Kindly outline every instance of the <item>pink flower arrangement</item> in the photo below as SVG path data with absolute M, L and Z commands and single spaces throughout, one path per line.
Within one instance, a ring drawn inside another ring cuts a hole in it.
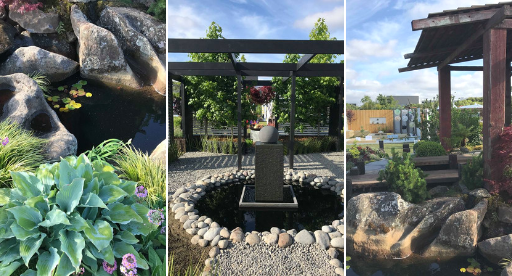
M 40 2 L 33 4 L 30 2 L 26 0 L 0 0 L 0 7 L 11 6 L 12 9 L 20 13 L 23 13 L 35 10 L 39 8 L 42 8 L 43 6 L 42 2 Z

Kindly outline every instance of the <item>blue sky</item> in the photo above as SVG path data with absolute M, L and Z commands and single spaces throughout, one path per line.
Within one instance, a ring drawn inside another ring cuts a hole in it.
M 344 39 L 344 0 L 303 0 L 297 1 L 291 0 L 168 0 L 168 21 L 169 27 L 168 34 L 169 38 L 198 38 L 205 37 L 209 25 L 213 20 L 223 28 L 223 37 L 241 39 L 309 39 L 309 33 L 319 17 L 325 18 L 331 34 L 339 40 Z M 285 55 L 245 54 L 247 62 L 282 62 Z M 169 54 L 169 61 L 188 61 L 187 54 Z
M 410 22 L 414 19 L 426 18 L 428 13 L 476 5 L 500 2 L 485 0 L 433 0 L 428 1 L 408 0 L 347 0 L 346 14 L 347 44 L 346 57 L 347 71 L 345 76 L 347 92 L 346 97 L 347 103 L 355 103 L 360 104 L 360 99 L 367 94 L 374 99 L 378 94 L 391 95 L 419 95 L 421 100 L 435 97 L 438 92 L 437 70 L 435 68 L 403 73 L 398 73 L 398 68 L 406 67 L 408 61 L 403 58 L 404 54 L 413 52 L 422 31 L 412 31 Z M 483 77 L 481 72 L 452 72 L 452 93 L 458 98 L 477 96 L 482 97 L 482 89 Z M 460 64 L 482 65 L 482 60 Z

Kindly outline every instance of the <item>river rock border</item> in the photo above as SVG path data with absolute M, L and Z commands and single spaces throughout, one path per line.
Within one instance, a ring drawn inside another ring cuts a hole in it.
M 344 219 L 335 220 L 329 225 L 325 225 L 320 229 L 313 232 L 306 230 L 298 232 L 294 229 L 288 230 L 273 227 L 268 231 L 261 232 L 255 231 L 244 233 L 240 226 L 230 231 L 226 227 L 222 227 L 207 216 L 200 216 L 195 208 L 195 203 L 208 192 L 218 187 L 230 184 L 243 185 L 255 179 L 255 170 L 242 170 L 220 174 L 208 175 L 192 184 L 190 183 L 180 188 L 171 196 L 172 200 L 171 209 L 175 219 L 179 220 L 186 232 L 192 236 L 191 244 L 205 247 L 209 245 L 213 248 L 209 251 L 209 258 L 205 262 L 204 275 L 210 275 L 210 271 L 216 266 L 216 257 L 221 251 L 229 248 L 230 243 L 244 242 L 250 245 L 256 245 L 262 241 L 269 245 L 285 248 L 296 242 L 305 245 L 317 246 L 327 251 L 330 258 L 329 262 L 335 269 L 336 274 L 343 275 L 343 263 L 337 259 L 338 255 L 337 249 L 344 249 Z M 343 180 L 330 177 L 321 177 L 314 174 L 286 169 L 283 176 L 284 183 L 295 185 L 308 184 L 318 189 L 329 190 L 337 194 L 344 201 L 344 184 Z

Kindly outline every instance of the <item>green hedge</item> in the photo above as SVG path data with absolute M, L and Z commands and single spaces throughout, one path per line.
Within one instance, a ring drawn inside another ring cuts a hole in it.
M 442 156 L 446 155 L 446 151 L 445 150 L 440 143 L 431 141 L 421 141 L 417 143 L 413 146 L 413 148 L 415 153 L 417 157 L 436 156 Z
M 303 140 L 295 141 L 294 146 L 294 154 L 304 154 L 315 153 L 328 152 L 332 152 L 336 151 L 336 147 L 337 139 L 336 137 L 313 137 Z M 284 148 L 284 154 L 287 155 L 289 154 L 287 141 Z

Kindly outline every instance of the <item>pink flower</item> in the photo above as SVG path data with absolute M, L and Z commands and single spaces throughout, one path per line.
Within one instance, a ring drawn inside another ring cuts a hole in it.
M 9 139 L 10 138 L 6 137 L 2 140 L 2 145 L 5 146 L 9 143 Z
M 137 186 L 136 191 L 136 196 L 140 198 L 145 198 L 147 197 L 148 193 L 147 189 L 143 188 L 145 187 L 141 185 L 139 186 Z
M 126 269 L 130 270 L 131 269 L 136 268 L 137 264 L 136 259 L 134 255 L 130 253 L 126 254 L 125 254 L 122 259 L 122 265 L 127 268 Z
M 111 265 L 106 261 L 104 259 L 103 263 L 103 267 L 104 271 L 108 272 L 107 273 L 112 275 L 113 273 L 117 268 L 117 264 L 116 260 L 114 260 L 114 264 L 112 265 Z

